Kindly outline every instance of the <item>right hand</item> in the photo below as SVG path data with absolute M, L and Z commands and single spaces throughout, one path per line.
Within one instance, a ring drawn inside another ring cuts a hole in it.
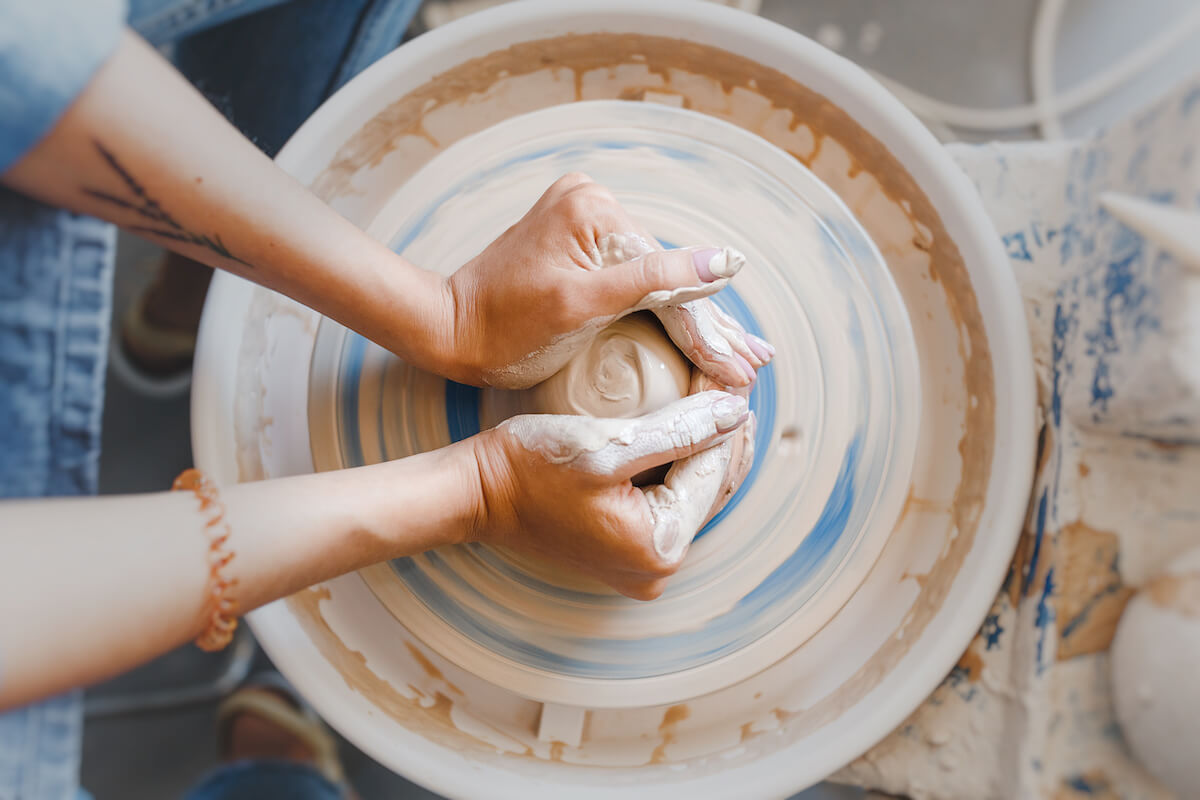
M 545 557 L 597 578 L 629 597 L 644 600 L 657 598 L 680 565 L 694 536 L 736 491 L 747 474 L 753 458 L 754 417 L 742 396 L 714 390 L 691 395 L 644 416 L 630 419 L 607 419 L 560 415 L 527 415 L 515 417 L 473 439 L 481 486 L 481 500 L 473 539 Z M 648 469 L 673 462 L 662 485 L 636 488 L 630 479 Z
M 586 346 L 594 335 L 615 320 L 637 310 L 653 310 L 685 357 L 724 385 L 741 387 L 753 384 L 755 370 L 771 360 L 771 346 L 751 335 L 706 298 L 724 287 L 745 262 L 741 254 L 727 248 L 690 248 L 665 251 L 634 222 L 606 188 L 575 172 L 556 181 L 518 222 L 446 280 L 443 301 L 446 310 L 431 317 L 434 323 L 427 340 L 440 342 L 441 356 L 422 365 L 459 382 L 513 389 L 525 388 L 550 377 Z

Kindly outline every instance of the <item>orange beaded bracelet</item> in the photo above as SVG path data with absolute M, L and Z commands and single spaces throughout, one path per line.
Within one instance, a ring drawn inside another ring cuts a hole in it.
M 238 625 L 237 612 L 238 604 L 233 592 L 238 580 L 227 578 L 224 571 L 236 554 L 228 546 L 231 530 L 215 485 L 199 470 L 190 467 L 174 480 L 172 489 L 192 492 L 198 500 L 200 512 L 212 514 L 204 525 L 210 541 L 207 557 L 209 572 L 207 587 L 207 603 L 208 625 L 194 642 L 200 649 L 211 652 L 221 650 L 229 644 Z

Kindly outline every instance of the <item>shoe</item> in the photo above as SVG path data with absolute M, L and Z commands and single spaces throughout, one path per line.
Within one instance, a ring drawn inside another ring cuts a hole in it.
M 167 397 L 185 393 L 190 385 L 190 374 L 203 302 L 211 276 L 210 268 L 168 253 L 155 268 L 155 278 L 136 298 L 122 319 L 119 336 L 110 351 L 113 372 L 135 392 L 152 397 Z
M 338 755 L 336 742 L 332 734 L 312 709 L 305 704 L 279 673 L 265 673 L 255 677 L 220 703 L 217 710 L 218 751 L 222 760 L 229 761 L 245 756 L 233 753 L 233 738 L 234 724 L 242 715 L 252 715 L 278 729 L 279 733 L 294 740 L 294 744 L 304 748 L 312 755 L 302 763 L 309 764 L 331 782 L 340 785 L 344 779 L 344 771 Z M 250 758 L 273 757 L 250 754 Z

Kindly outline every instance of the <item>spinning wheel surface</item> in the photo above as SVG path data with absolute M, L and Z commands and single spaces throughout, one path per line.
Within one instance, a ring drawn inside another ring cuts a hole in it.
M 551 182 L 568 171 L 583 171 L 610 189 L 625 208 L 667 247 L 696 244 L 732 245 L 747 254 L 748 266 L 714 301 L 779 352 L 761 374 L 749 401 L 758 418 L 755 465 L 737 495 L 703 530 L 662 598 L 647 604 L 625 599 L 598 585 L 482 544 L 448 548 L 370 568 L 362 574 L 383 604 L 431 648 L 468 671 L 529 698 L 599 707 L 671 702 L 725 687 L 760 671 L 800 645 L 826 622 L 853 593 L 878 556 L 904 502 L 918 433 L 920 401 L 916 349 L 905 307 L 883 259 L 851 213 L 832 192 L 794 158 L 741 129 L 704 115 L 647 103 L 591 102 L 547 108 L 502 122 L 446 149 L 406 183 L 378 215 L 369 230 L 415 263 L 447 272 L 466 262 L 524 213 Z M 360 465 L 434 449 L 477 433 L 486 392 L 426 374 L 326 319 L 317 333 L 310 378 L 309 429 L 317 469 Z

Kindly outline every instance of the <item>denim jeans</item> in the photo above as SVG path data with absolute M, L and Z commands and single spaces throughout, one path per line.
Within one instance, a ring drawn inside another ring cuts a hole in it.
M 97 483 L 115 239 L 112 227 L 96 220 L 52 209 L 0 188 L 0 498 L 95 494 Z M 130 24 L 155 44 L 174 43 L 176 63 L 246 135 L 272 156 L 306 117 L 349 78 L 400 43 L 420 0 L 130 0 Z M 81 695 L 77 691 L 0 716 L 0 800 L 74 800 L 77 796 L 81 730 Z M 299 768 L 268 767 L 258 779 L 246 764 L 217 772 L 191 796 L 199 800 L 248 796 L 313 798 L 336 797 L 319 791 L 324 780 Z M 282 786 L 312 788 L 237 794 L 239 780 L 298 780 Z M 0 652 L 0 682 L 3 678 L 3 656 Z
M 314 769 L 298 763 L 278 761 L 243 761 L 221 767 L 208 775 L 187 793 L 184 800 L 263 800 L 267 798 L 286 798 L 290 800 L 341 800 L 344 795 L 343 789 L 330 781 Z

